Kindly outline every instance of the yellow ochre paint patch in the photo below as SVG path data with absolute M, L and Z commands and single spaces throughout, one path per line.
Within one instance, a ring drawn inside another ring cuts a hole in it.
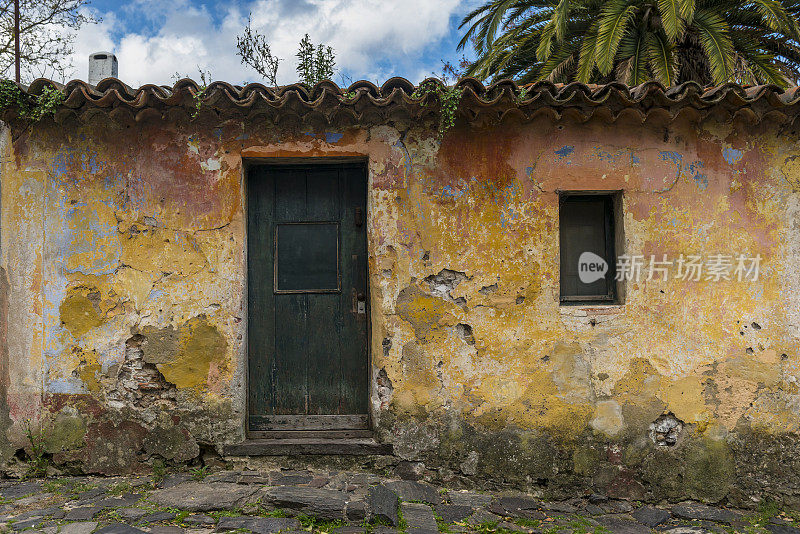
M 69 294 L 62 302 L 59 307 L 60 317 L 62 325 L 69 330 L 76 339 L 81 337 L 88 331 L 101 325 L 103 321 L 98 304 L 99 298 L 89 298 L 90 294 L 93 297 L 97 294 L 93 289 L 79 288 Z
M 179 326 L 176 332 L 172 327 L 161 329 L 147 327 L 143 331 L 146 340 L 143 349 L 143 357 L 146 362 L 155 364 L 166 380 L 180 389 L 184 388 L 199 389 L 207 384 L 210 369 L 212 365 L 224 365 L 227 348 L 227 341 L 215 326 L 209 323 L 207 318 L 201 315 L 193 318 Z

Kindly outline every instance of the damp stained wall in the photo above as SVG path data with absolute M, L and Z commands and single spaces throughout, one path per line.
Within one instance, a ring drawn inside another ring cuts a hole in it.
M 483 129 L 459 125 L 437 140 L 435 124 L 388 123 L 332 132 L 241 121 L 145 122 L 122 128 L 101 117 L 64 128 L 46 120 L 28 129 L 6 126 L 2 135 L 2 271 L 8 284 L 0 422 L 3 461 L 23 445 L 26 420 L 46 429 L 53 460 L 91 472 L 147 471 L 154 457 L 180 463 L 244 438 L 246 375 L 245 162 L 280 157 L 365 157 L 369 169 L 368 218 L 373 420 L 379 438 L 393 443 L 397 462 L 423 462 L 430 476 L 456 485 L 485 480 L 554 492 L 587 485 L 620 497 L 745 501 L 765 487 L 790 503 L 800 502 L 799 474 L 800 396 L 797 385 L 800 335 L 800 240 L 797 227 L 800 174 L 796 134 L 768 126 L 719 122 L 655 124 L 538 120 Z M 559 302 L 558 191 L 621 191 L 618 253 L 674 258 L 682 254 L 762 256 L 758 281 L 646 280 L 624 282 L 622 304 L 606 306 L 562 306 Z

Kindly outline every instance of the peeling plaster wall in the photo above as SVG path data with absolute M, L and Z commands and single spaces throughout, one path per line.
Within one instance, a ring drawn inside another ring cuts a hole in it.
M 155 456 L 178 462 L 195 458 L 203 448 L 243 440 L 246 354 L 245 205 L 243 158 L 365 156 L 369 159 L 368 228 L 371 309 L 372 405 L 379 438 L 393 443 L 399 460 L 425 462 L 428 476 L 453 484 L 506 483 L 555 495 L 588 485 L 614 496 L 649 500 L 693 498 L 744 503 L 766 490 L 793 504 L 800 503 L 800 397 L 797 386 L 800 332 L 800 239 L 798 231 L 800 176 L 796 132 L 726 122 L 654 124 L 538 120 L 483 129 L 454 128 L 439 142 L 433 125 L 395 123 L 331 132 L 245 122 L 214 123 L 207 116 L 192 124 L 145 123 L 121 128 L 101 121 L 64 128 L 43 122 L 29 130 L 4 129 L 2 148 L 2 261 L 9 287 L 6 439 L 0 452 L 21 447 L 23 422 L 30 418 L 66 438 L 50 440 L 55 461 L 93 472 L 144 471 Z M 676 258 L 682 254 L 761 254 L 759 281 L 626 281 L 624 304 L 598 307 L 559 306 L 558 194 L 559 190 L 622 191 L 623 252 Z

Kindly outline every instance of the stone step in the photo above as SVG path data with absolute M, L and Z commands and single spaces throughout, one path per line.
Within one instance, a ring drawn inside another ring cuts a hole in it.
M 262 503 L 268 503 L 276 508 L 287 508 L 312 517 L 318 517 L 326 519 L 344 519 L 346 506 L 351 496 L 345 492 L 323 489 L 289 486 L 274 486 L 263 489 Z
M 259 439 L 247 440 L 241 443 L 225 446 L 223 453 L 227 456 L 270 456 L 313 455 L 392 455 L 392 448 L 391 444 L 382 444 L 370 438 L 288 438 L 284 439 Z
M 430 506 L 420 503 L 406 503 L 401 503 L 401 508 L 404 519 L 407 525 L 407 532 L 410 534 L 434 534 L 438 533 L 438 526 Z
M 339 439 L 362 438 L 373 438 L 373 431 L 356 429 L 354 430 L 283 430 L 261 431 L 254 431 L 249 433 L 249 439 L 253 440 L 272 439 Z

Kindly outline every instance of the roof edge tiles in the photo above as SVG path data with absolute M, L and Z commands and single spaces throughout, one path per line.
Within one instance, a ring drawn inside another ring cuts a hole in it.
M 65 93 L 64 103 L 55 115 L 56 122 L 63 122 L 76 115 L 80 121 L 104 112 L 117 122 L 141 121 L 146 119 L 185 120 L 198 115 L 197 110 L 214 112 L 222 119 L 266 114 L 276 123 L 284 119 L 331 124 L 377 122 L 399 117 L 418 118 L 438 112 L 438 100 L 432 91 L 417 91 L 418 87 L 405 78 L 388 79 L 381 87 L 367 81 L 358 81 L 343 89 L 328 79 L 310 87 L 304 84 L 270 87 L 257 83 L 240 86 L 222 82 L 213 82 L 204 89 L 193 80 L 183 79 L 170 86 L 148 84 L 135 89 L 114 78 L 103 79 L 96 86 L 77 80 L 62 85 L 47 79 L 38 79 L 20 88 L 30 96 L 38 96 L 47 88 L 55 88 Z M 644 121 L 656 117 L 673 120 L 682 115 L 698 120 L 714 114 L 723 120 L 739 117 L 752 122 L 767 120 L 794 122 L 800 111 L 800 87 L 782 89 L 776 85 L 746 86 L 727 84 L 705 88 L 691 81 L 668 89 L 654 81 L 631 87 L 618 83 L 598 85 L 576 83 L 558 84 L 547 82 L 520 85 L 511 80 L 501 80 L 487 86 L 473 78 L 463 78 L 451 87 L 463 91 L 458 114 L 471 123 L 481 124 L 499 122 L 512 115 L 528 121 L 539 114 L 548 114 L 557 119 L 567 115 L 583 121 L 598 115 L 612 122 L 627 114 Z M 2 119 L 13 120 L 17 115 L 13 108 L 3 110 Z M 421 84 L 435 84 L 445 90 L 444 83 L 431 77 Z

